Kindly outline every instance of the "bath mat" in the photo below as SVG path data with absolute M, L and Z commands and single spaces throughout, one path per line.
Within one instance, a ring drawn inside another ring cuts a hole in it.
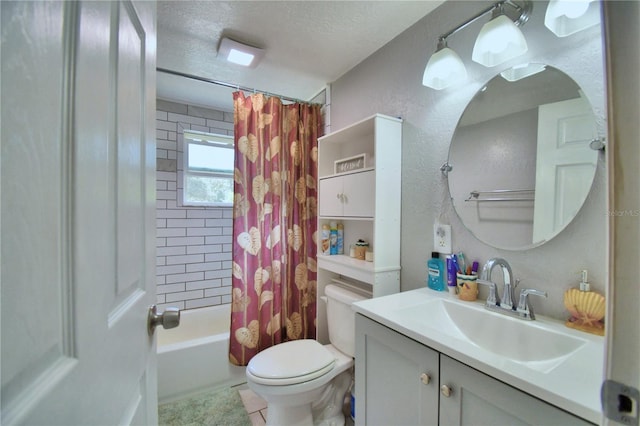
M 252 424 L 237 390 L 229 388 L 224 390 L 218 390 L 207 392 L 188 398 L 159 405 L 158 409 L 159 419 L 159 426 L 214 426 L 218 425 L 231 426 L 248 426 Z

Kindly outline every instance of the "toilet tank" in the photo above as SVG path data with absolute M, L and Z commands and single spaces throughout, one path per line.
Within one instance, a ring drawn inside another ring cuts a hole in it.
M 352 310 L 351 304 L 358 301 L 371 298 L 363 292 L 359 293 L 333 284 L 330 284 L 325 287 L 328 331 L 330 343 L 344 354 L 354 357 L 355 353 L 355 311 Z

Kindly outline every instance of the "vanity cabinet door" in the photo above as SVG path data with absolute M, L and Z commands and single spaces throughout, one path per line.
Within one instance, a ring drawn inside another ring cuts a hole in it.
M 436 425 L 438 420 L 438 386 L 439 380 L 438 353 L 359 314 L 356 317 L 356 365 L 355 369 L 356 397 L 355 424 L 368 426 L 381 425 Z
M 444 355 L 440 355 L 440 386 L 447 386 L 450 391 L 448 398 L 443 392 L 440 396 L 440 412 L 439 425 L 561 425 L 565 426 L 574 425 L 592 425 L 582 419 L 574 416 L 465 365 Z

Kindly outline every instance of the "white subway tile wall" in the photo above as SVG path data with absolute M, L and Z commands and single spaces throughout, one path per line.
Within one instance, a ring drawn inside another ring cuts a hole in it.
M 232 238 L 232 208 L 186 207 L 181 205 L 183 161 L 183 130 L 195 130 L 224 135 L 233 135 L 233 112 L 221 111 L 157 99 L 156 112 L 156 130 L 158 169 L 156 177 L 157 215 L 157 259 L 156 263 L 157 305 L 161 311 L 168 306 L 175 306 L 181 309 L 187 309 L 231 303 Z

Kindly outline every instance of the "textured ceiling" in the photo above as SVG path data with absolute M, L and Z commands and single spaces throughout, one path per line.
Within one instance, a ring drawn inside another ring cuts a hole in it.
M 158 67 L 299 99 L 308 100 L 322 90 L 326 84 L 335 80 L 441 4 L 443 1 L 415 1 L 158 1 Z M 232 110 L 231 89 L 158 72 L 158 97 L 228 110 Z M 255 69 L 247 69 L 227 62 L 217 56 L 218 41 L 224 35 L 267 50 L 262 61 Z

